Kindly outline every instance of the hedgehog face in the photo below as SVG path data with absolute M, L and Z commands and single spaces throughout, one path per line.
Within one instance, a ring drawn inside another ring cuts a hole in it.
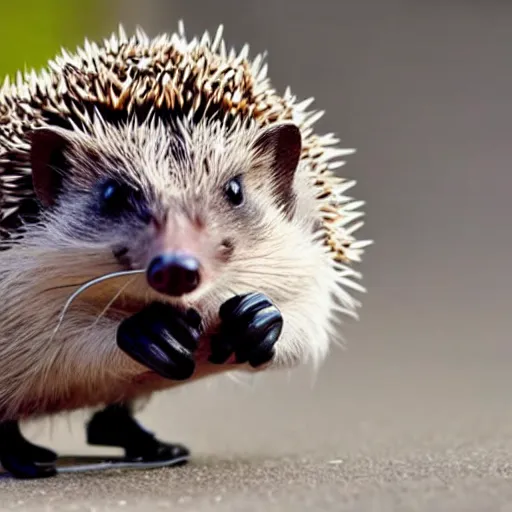
M 60 244 L 70 243 L 75 249 L 81 242 L 89 251 L 91 245 L 110 253 L 112 261 L 122 268 L 144 269 L 150 290 L 173 301 L 200 299 L 207 294 L 236 284 L 236 269 L 246 261 L 254 263 L 255 254 L 268 252 L 269 241 L 286 237 L 286 225 L 293 212 L 295 201 L 293 182 L 301 151 L 301 137 L 298 128 L 291 124 L 274 125 L 270 128 L 226 128 L 220 123 L 205 123 L 192 127 L 156 122 L 139 126 L 133 124 L 120 127 L 97 123 L 92 134 L 46 127 L 33 133 L 31 157 L 34 188 L 44 208 L 46 226 L 60 235 Z M 251 280 L 258 281 L 256 269 Z

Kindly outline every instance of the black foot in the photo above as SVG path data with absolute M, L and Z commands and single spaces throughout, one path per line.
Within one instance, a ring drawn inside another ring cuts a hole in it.
M 0 463 L 4 469 L 11 473 L 14 477 L 22 479 L 28 479 L 45 478 L 57 475 L 55 464 L 58 456 L 52 451 L 42 447 L 33 444 L 24 438 L 20 430 L 18 422 L 12 421 L 0 423 Z
M 182 445 L 165 443 L 157 439 L 152 433 L 145 430 L 136 420 L 127 406 L 121 405 L 111 405 L 94 415 L 86 427 L 87 442 L 92 445 L 118 447 L 125 449 L 125 460 L 133 462 L 134 461 L 143 463 L 168 462 L 173 465 L 186 462 L 190 454 L 189 450 Z
M 243 296 L 235 296 L 224 303 L 221 307 L 219 312 L 222 324 L 220 333 L 212 338 L 212 353 L 209 359 L 213 364 L 224 364 L 234 352 L 237 363 L 248 363 L 255 368 L 269 362 L 274 354 L 274 346 L 282 331 L 283 321 L 280 311 L 266 296 L 260 293 L 253 293 Z
M 195 364 L 193 356 L 199 342 L 201 318 L 198 313 L 192 309 L 185 312 L 161 303 L 153 303 L 140 312 L 125 320 L 120 325 L 117 332 L 117 341 L 119 348 L 141 364 L 156 372 L 163 377 L 174 380 L 185 380 L 191 377 L 195 369 Z

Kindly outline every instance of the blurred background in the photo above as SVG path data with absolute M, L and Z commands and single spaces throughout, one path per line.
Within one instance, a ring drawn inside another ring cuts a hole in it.
M 129 32 L 139 24 L 151 35 L 176 29 L 179 18 L 184 20 L 189 36 L 224 25 L 226 42 L 238 48 L 248 41 L 253 54 L 268 50 L 269 73 L 278 91 L 289 85 L 298 96 L 316 98 L 316 106 L 327 111 L 317 130 L 337 133 L 345 146 L 358 148 L 341 172 L 359 183 L 351 193 L 367 202 L 367 223 L 362 236 L 374 239 L 361 267 L 368 292 L 363 298 L 360 323 L 345 323 L 346 351 L 335 349 L 316 379 L 306 370 L 265 376 L 246 387 L 223 377 L 158 395 L 142 414 L 146 424 L 168 439 L 189 443 L 196 453 L 223 455 L 319 454 L 331 458 L 376 451 L 412 451 L 424 443 L 449 448 L 480 436 L 512 436 L 512 346 L 510 335 L 512 274 L 509 263 L 512 244 L 510 232 L 512 175 L 509 169 L 512 128 L 511 3 L 501 0 L 472 1 L 356 0 L 261 0 L 249 2 L 230 0 L 123 0 L 70 2 L 51 0 L 28 2 L 2 2 L 0 69 L 3 75 L 24 67 L 41 67 L 62 45 L 72 49 L 86 36 L 94 40 L 108 35 L 121 21 Z M 31 437 L 68 452 L 84 451 L 82 425 L 87 415 L 79 413 L 44 426 L 28 426 Z

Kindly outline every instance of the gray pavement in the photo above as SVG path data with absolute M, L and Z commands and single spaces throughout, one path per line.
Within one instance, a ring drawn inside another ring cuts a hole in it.
M 221 378 L 157 396 L 141 416 L 147 425 L 166 438 L 187 442 L 196 452 L 189 466 L 171 469 L 62 475 L 55 479 L 37 482 L 21 482 L 0 478 L 0 510 L 37 511 L 183 510 L 188 511 L 330 510 L 449 511 L 512 510 L 512 404 L 503 386 L 510 380 L 506 361 L 480 359 L 457 366 L 447 355 L 443 360 L 430 357 L 396 360 L 382 353 L 379 361 L 371 360 L 361 347 L 334 355 L 313 387 L 308 374 L 270 375 L 244 387 Z M 85 448 L 82 429 L 84 414 L 74 414 L 68 421 L 46 422 L 25 428 L 31 439 L 61 447 L 61 453 L 98 453 L 102 450 Z

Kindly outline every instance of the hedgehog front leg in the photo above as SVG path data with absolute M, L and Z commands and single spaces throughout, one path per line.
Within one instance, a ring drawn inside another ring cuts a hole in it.
M 126 319 L 121 323 L 117 331 L 117 343 L 120 349 L 140 364 L 149 368 L 161 376 L 173 380 L 180 381 L 189 379 L 193 375 L 195 368 L 194 353 L 199 345 L 201 318 L 197 312 L 191 309 L 186 312 L 182 312 L 171 306 L 156 302 L 151 304 L 141 311 Z
M 138 362 L 151 369 L 163 377 L 173 380 L 186 380 L 191 377 L 195 369 L 194 354 L 199 341 L 201 319 L 198 313 L 193 310 L 182 312 L 170 306 L 159 303 L 153 303 L 142 311 L 123 321 L 117 330 L 117 344 L 124 352 Z M 124 449 L 127 460 L 145 465 L 153 463 L 164 462 L 175 465 L 187 460 L 190 453 L 188 449 L 180 444 L 166 443 L 157 439 L 154 434 L 145 430 L 134 417 L 130 403 L 110 404 L 103 410 L 95 414 L 87 426 L 87 437 L 89 444 L 120 447 Z
M 279 310 L 268 297 L 260 293 L 253 293 L 245 295 L 232 297 L 221 306 L 219 313 L 221 324 L 220 332 L 212 337 L 210 361 L 215 364 L 224 364 L 234 354 L 235 362 L 239 364 L 247 363 L 254 368 L 262 367 L 274 357 L 274 346 L 279 338 L 283 327 L 283 319 Z
M 52 451 L 42 447 L 33 444 L 26 439 L 21 432 L 18 421 L 6 421 L 0 424 L 0 462 L 1 466 L 15 477 L 21 479 L 31 479 L 52 477 L 57 474 L 55 464 L 58 456 Z

